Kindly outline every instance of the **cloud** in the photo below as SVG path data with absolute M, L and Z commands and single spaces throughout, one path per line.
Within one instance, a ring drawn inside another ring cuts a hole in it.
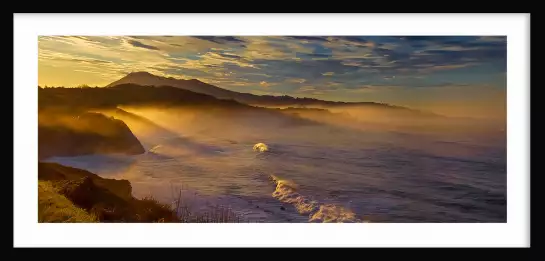
M 242 52 L 241 56 L 250 61 L 257 60 L 272 60 L 295 61 L 302 60 L 301 56 L 314 54 L 314 48 L 310 46 L 307 46 L 300 41 L 289 37 L 271 36 L 273 37 L 253 36 L 251 37 L 243 37 L 243 39 L 246 43 L 246 47 Z
M 186 68 L 201 69 L 215 69 L 232 72 L 234 70 L 239 70 L 232 66 L 243 68 L 252 68 L 256 69 L 260 67 L 248 61 L 237 55 L 227 54 L 222 53 L 214 51 L 210 51 L 198 56 L 198 59 L 185 59 L 183 63 L 179 66 Z
M 297 40 L 308 41 L 326 42 L 328 41 L 327 37 L 325 36 L 286 36 L 286 38 L 289 38 Z
M 465 63 L 463 64 L 459 64 L 443 65 L 433 66 L 427 67 L 422 71 L 427 72 L 442 70 L 451 70 L 468 67 L 477 65 L 477 63 Z
M 242 57 L 238 55 L 234 54 L 226 53 L 219 53 L 219 55 L 225 58 L 232 59 L 242 59 Z
M 158 50 L 160 49 L 154 46 L 148 45 L 147 45 L 135 40 L 127 40 L 128 43 L 135 47 L 138 47 L 153 50 Z
M 362 85 L 355 88 L 350 91 L 357 92 L 365 92 L 381 90 L 389 90 L 398 89 L 407 88 L 406 86 L 386 85 Z
M 502 44 L 506 44 L 507 40 L 507 37 L 505 36 L 481 36 L 476 39 L 476 41 L 481 42 L 498 43 Z
M 497 77 L 506 73 L 506 37 L 498 36 L 281 36 L 39 36 L 39 64 L 63 73 L 70 71 L 96 75 L 106 82 L 116 80 L 126 72 L 135 71 L 145 71 L 165 77 L 193 78 L 236 91 L 250 92 L 266 89 L 268 93 L 296 94 L 300 93 L 322 97 L 352 93 L 386 92 L 402 89 L 384 86 L 403 86 L 407 88 L 432 88 L 446 83 L 456 85 L 468 84 L 478 86 L 488 83 L 505 87 L 505 77 Z
M 192 36 L 195 38 L 212 42 L 220 44 L 230 43 L 234 43 L 241 44 L 245 43 L 245 41 L 233 36 Z
M 104 64 L 111 63 L 110 61 L 107 61 L 95 59 L 67 59 L 67 61 L 70 61 L 84 63 L 100 64 Z
M 261 81 L 260 84 L 260 86 L 265 87 L 265 88 L 270 86 L 274 84 L 270 83 L 269 83 L 265 81 Z
M 87 58 L 86 57 L 70 55 L 62 54 L 58 54 L 53 52 L 45 51 L 40 51 L 39 54 L 38 59 L 43 61 L 44 60 L 49 60 L 59 62 L 75 63 L 86 64 L 95 64 L 100 65 L 109 64 L 113 62 L 109 61 L 97 59 Z
M 297 83 L 302 84 L 300 83 L 305 83 L 306 79 L 300 78 L 290 78 L 286 79 L 286 82 L 289 83 Z
M 327 38 L 329 43 L 335 44 L 346 47 L 357 47 L 374 48 L 376 45 L 374 41 L 368 40 L 363 37 L 355 36 L 337 36 L 335 37 L 329 37 Z
M 299 93 L 303 93 L 312 92 L 316 91 L 316 88 L 313 86 L 303 86 L 299 88 L 298 88 L 296 92 Z

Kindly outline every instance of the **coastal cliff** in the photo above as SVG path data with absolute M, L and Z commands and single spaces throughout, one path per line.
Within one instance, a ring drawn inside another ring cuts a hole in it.
M 99 113 L 89 112 L 70 113 L 64 112 L 39 112 L 38 137 L 38 155 L 39 159 L 43 159 L 55 156 L 75 156 L 93 154 L 105 154 L 118 153 L 132 155 L 142 154 L 146 151 L 140 142 L 123 121 Z

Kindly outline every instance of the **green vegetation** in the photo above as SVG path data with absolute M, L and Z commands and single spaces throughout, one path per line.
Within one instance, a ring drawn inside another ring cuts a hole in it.
M 47 181 L 39 181 L 38 186 L 38 221 L 48 223 L 65 222 L 78 223 L 76 222 L 88 223 L 97 222 L 97 217 L 76 206 L 64 196 L 58 193 L 53 186 L 51 182 Z

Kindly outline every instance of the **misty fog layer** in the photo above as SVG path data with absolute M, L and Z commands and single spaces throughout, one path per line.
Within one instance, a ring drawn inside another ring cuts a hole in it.
M 90 170 L 101 175 L 128 179 L 133 186 L 135 196 L 153 195 L 165 201 L 170 199 L 173 187 L 183 187 L 187 194 L 195 197 L 195 204 L 202 208 L 204 203 L 228 205 L 251 220 L 263 222 L 506 222 L 506 156 L 505 127 L 500 123 L 487 123 L 461 119 L 416 117 L 411 114 L 392 113 L 366 108 L 326 108 L 329 110 L 259 109 L 246 111 L 129 107 L 122 107 L 124 111 L 114 110 L 101 112 L 124 121 L 146 149 L 146 154 L 135 156 L 91 156 L 51 159 L 61 163 Z M 261 142 L 267 149 L 253 149 Z

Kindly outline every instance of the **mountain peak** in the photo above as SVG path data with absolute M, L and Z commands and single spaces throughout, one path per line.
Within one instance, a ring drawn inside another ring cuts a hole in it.
M 187 90 L 193 92 L 209 95 L 219 99 L 232 99 L 238 102 L 249 104 L 257 104 L 269 106 L 314 106 L 318 105 L 339 106 L 350 106 L 364 105 L 383 106 L 391 108 L 404 108 L 406 107 L 393 106 L 388 104 L 384 104 L 372 102 L 352 102 L 330 101 L 326 101 L 318 99 L 305 97 L 305 98 L 294 97 L 287 95 L 278 96 L 264 95 L 261 96 L 248 93 L 237 92 L 221 88 L 201 81 L 197 79 L 191 79 L 187 80 L 178 78 L 160 76 L 144 71 L 130 72 L 124 77 L 106 86 L 111 87 L 122 84 L 134 84 L 144 86 L 169 86 Z
M 154 75 L 148 72 L 144 71 L 138 71 L 136 72 L 130 72 L 130 73 L 126 75 L 129 76 L 157 76 L 155 75 Z
M 239 93 L 237 93 L 211 85 L 205 83 L 197 79 L 192 79 L 188 80 L 177 78 L 160 76 L 144 71 L 139 71 L 135 72 L 132 72 L 120 79 L 106 86 L 111 87 L 122 84 L 128 84 L 126 83 L 148 86 L 171 86 L 195 92 L 214 96 L 218 98 L 230 98 Z
M 186 80 L 189 82 L 199 84 L 205 84 L 205 83 L 197 79 L 188 79 L 190 80 Z
M 202 84 L 203 82 L 197 79 L 191 79 L 187 80 L 173 77 L 166 77 L 153 74 L 146 71 L 138 71 L 136 72 L 132 72 L 126 75 L 124 78 L 129 77 L 151 77 L 156 78 L 162 80 L 168 80 L 173 81 L 171 80 L 180 81 L 186 81 L 192 83 Z

